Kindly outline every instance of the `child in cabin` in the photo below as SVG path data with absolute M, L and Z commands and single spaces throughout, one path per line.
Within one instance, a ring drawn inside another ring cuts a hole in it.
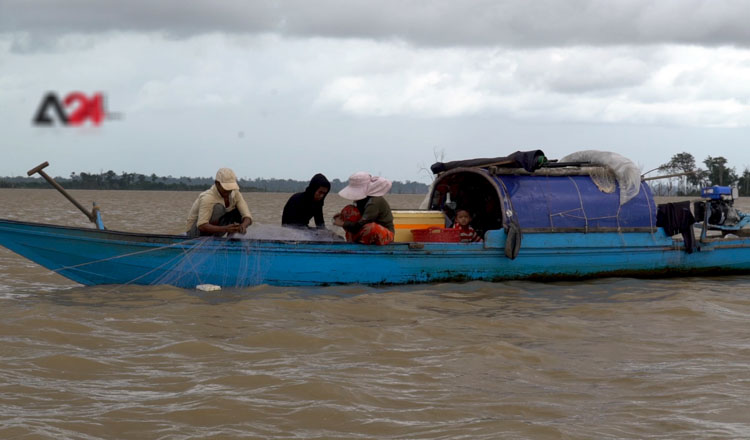
M 470 224 L 472 217 L 468 210 L 460 208 L 456 212 L 456 216 L 453 228 L 459 230 L 460 242 L 468 243 L 481 241 L 481 238 Z

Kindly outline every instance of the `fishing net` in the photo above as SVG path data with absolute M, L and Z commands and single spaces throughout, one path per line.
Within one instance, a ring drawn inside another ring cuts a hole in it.
M 279 241 L 287 242 L 302 242 L 306 241 L 321 243 L 346 241 L 342 237 L 332 231 L 323 229 L 303 229 L 287 228 L 271 225 L 252 225 L 245 234 L 232 234 L 229 240 L 210 237 L 202 237 L 173 241 L 163 246 L 141 246 L 134 251 L 56 269 L 55 272 L 75 271 L 97 271 L 91 267 L 105 267 L 106 271 L 118 271 L 120 276 L 127 274 L 131 276 L 128 281 L 120 284 L 168 284 L 180 287 L 191 288 L 203 284 L 211 284 L 229 287 L 241 287 L 260 284 L 267 281 L 266 275 L 275 255 L 278 255 Z
M 319 242 L 329 242 L 346 241 L 343 237 L 328 229 L 321 229 L 302 227 L 284 227 L 275 225 L 259 224 L 254 224 L 248 228 L 246 234 L 232 234 L 229 238 L 238 238 L 244 240 L 276 240 L 306 242 L 310 241 Z
M 242 287 L 260 284 L 264 282 L 269 263 L 264 243 L 254 240 L 218 240 L 208 237 L 200 237 L 197 242 L 182 249 L 182 254 L 168 267 L 163 268 L 159 277 L 155 278 L 150 284 L 168 284 L 180 287 L 189 288 L 204 284 L 228 287 Z

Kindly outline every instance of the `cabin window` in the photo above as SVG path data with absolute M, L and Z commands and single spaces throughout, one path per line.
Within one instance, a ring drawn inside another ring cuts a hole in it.
M 435 184 L 430 203 L 430 209 L 442 211 L 446 217 L 448 226 L 452 226 L 457 209 L 467 209 L 472 216 L 471 224 L 482 236 L 487 230 L 500 229 L 503 225 L 501 203 L 496 187 L 491 183 L 485 175 L 476 172 L 465 171 L 461 172 L 448 172 L 439 177 Z

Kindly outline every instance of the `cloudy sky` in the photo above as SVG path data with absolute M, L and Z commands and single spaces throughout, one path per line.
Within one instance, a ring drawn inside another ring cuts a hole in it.
M 690 152 L 700 164 L 707 156 L 724 156 L 740 173 L 750 162 L 750 1 L 710 0 L 516 0 L 245 1 L 128 0 L 0 0 L 0 175 L 18 175 L 46 160 L 53 175 L 110 170 L 179 176 L 210 176 L 220 166 L 232 166 L 239 176 L 307 179 L 317 171 L 341 180 L 359 169 L 399 180 L 430 181 L 425 169 L 441 154 L 446 160 L 501 156 L 517 150 L 542 149 L 552 159 L 583 149 L 614 151 L 633 159 L 645 172 L 669 160 L 674 153 Z M 40 127 L 32 123 L 44 95 L 51 90 L 61 99 L 72 92 L 105 93 L 107 110 L 117 116 L 98 125 Z

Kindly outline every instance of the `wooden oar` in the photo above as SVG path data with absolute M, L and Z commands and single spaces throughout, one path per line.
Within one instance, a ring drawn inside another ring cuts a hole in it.
M 77 207 L 82 212 L 88 217 L 90 221 L 96 224 L 98 229 L 105 229 L 102 222 L 98 207 L 94 203 L 94 207 L 92 211 L 90 211 L 85 208 L 76 200 L 60 185 L 51 177 L 46 172 L 42 170 L 50 164 L 45 161 L 45 162 L 32 169 L 27 172 L 27 176 L 31 176 L 37 173 L 41 176 L 51 185 L 56 189 Z
M 641 176 L 641 181 L 646 181 L 662 179 L 677 177 L 688 175 L 697 174 L 693 171 L 689 171 L 687 172 L 679 173 L 666 175 L 662 175 L 649 177 L 643 177 L 645 174 Z

